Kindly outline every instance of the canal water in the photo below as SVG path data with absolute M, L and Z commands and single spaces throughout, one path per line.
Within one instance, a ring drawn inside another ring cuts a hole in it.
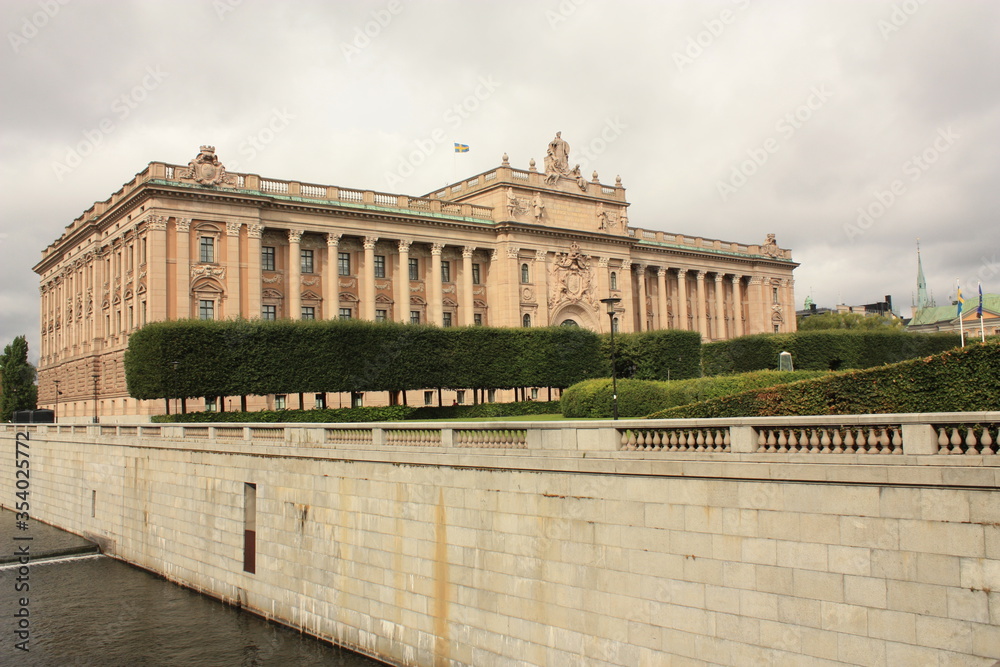
M 80 538 L 32 521 L 30 530 L 32 551 L 38 557 L 47 549 L 62 551 L 58 560 L 30 562 L 28 593 L 14 591 L 19 576 L 17 563 L 0 563 L 0 665 L 52 667 L 101 665 L 112 667 L 167 666 L 204 667 L 311 666 L 374 667 L 382 664 L 291 630 L 166 581 L 150 573 L 99 554 L 67 555 L 66 551 L 86 543 Z M 6 561 L 16 549 L 15 534 L 13 514 L 0 511 L 0 552 Z M 15 648 L 20 597 L 28 597 L 30 651 L 24 652 Z

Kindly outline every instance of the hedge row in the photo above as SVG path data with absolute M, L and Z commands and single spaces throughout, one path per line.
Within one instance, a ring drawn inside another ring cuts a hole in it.
M 823 378 L 802 381 L 774 388 L 755 390 L 699 403 L 663 410 L 649 415 L 650 418 L 705 418 L 751 416 L 795 416 L 810 415 L 990 411 L 1000 409 L 1000 341 L 989 341 L 955 349 L 936 355 L 881 367 L 836 374 Z
M 858 330 L 835 330 L 803 331 L 785 334 L 759 334 L 702 345 L 702 360 L 704 375 L 716 375 L 778 368 L 778 354 L 785 350 L 791 353 L 796 370 L 841 370 L 871 367 L 934 354 L 959 346 L 961 342 L 960 335 L 950 333 L 916 334 L 900 330 L 889 329 L 876 331 Z
M 507 403 L 484 403 L 477 405 L 443 406 L 439 407 L 431 406 L 418 408 L 406 419 L 442 419 L 483 418 L 560 413 L 560 403 L 556 401 L 548 402 L 523 401 Z
M 218 321 L 184 320 L 149 324 L 131 336 L 125 356 L 126 379 L 131 396 L 140 399 L 175 397 L 259 395 L 286 393 L 392 391 L 433 387 L 458 388 L 565 387 L 604 371 L 598 334 L 577 327 L 525 328 L 438 328 L 433 326 L 353 320 L 342 321 L 240 320 Z
M 798 371 L 792 372 L 759 371 L 737 375 L 708 378 L 697 378 L 666 382 L 658 381 L 618 380 L 618 398 L 619 416 L 623 418 L 641 417 L 664 408 L 688 404 L 707 399 L 741 392 L 751 388 L 767 387 L 827 374 L 819 371 Z M 564 390 L 561 401 L 562 414 L 568 418 L 610 418 L 612 414 L 612 380 L 605 378 L 582 381 Z
M 615 354 L 618 377 L 623 377 L 641 380 L 665 380 L 701 377 L 701 337 L 700 332 L 676 330 L 658 330 L 654 331 L 619 334 L 615 334 Z M 605 358 L 611 359 L 610 335 L 603 335 L 601 350 Z
M 152 416 L 151 421 L 155 423 L 210 423 L 214 422 L 235 423 L 279 423 L 283 422 L 348 423 L 394 421 L 409 419 L 416 409 L 409 406 L 386 406 L 382 407 L 367 407 L 332 409 L 294 410 L 265 410 L 254 412 L 193 412 L 181 414 L 162 415 Z

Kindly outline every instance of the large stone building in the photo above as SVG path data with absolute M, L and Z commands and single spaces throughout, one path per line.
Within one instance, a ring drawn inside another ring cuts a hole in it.
M 164 403 L 136 401 L 127 395 L 122 361 L 129 334 L 148 322 L 186 318 L 356 318 L 451 325 L 530 326 L 575 325 L 606 332 L 612 324 L 598 299 L 620 296 L 615 325 L 622 332 L 670 328 L 699 331 L 706 342 L 762 332 L 795 330 L 791 252 L 778 247 L 772 234 L 762 244 L 745 244 L 633 227 L 620 177 L 610 186 L 569 166 L 569 145 L 557 134 L 547 148 L 544 174 L 531 162 L 527 171 L 511 167 L 505 154 L 501 166 L 421 197 L 280 180 L 228 172 L 208 145 L 185 167 L 155 161 L 107 199 L 96 203 L 68 226 L 34 268 L 41 280 L 40 406 L 57 407 L 60 419 L 84 421 L 97 414 L 117 420 L 162 412 Z M 423 403 L 418 391 L 408 402 Z

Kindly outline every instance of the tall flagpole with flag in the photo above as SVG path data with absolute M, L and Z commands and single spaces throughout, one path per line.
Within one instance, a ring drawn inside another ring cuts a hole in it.
M 980 321 L 981 337 L 981 342 L 985 341 L 984 325 L 983 304 L 983 294 L 982 289 L 981 282 L 979 282 L 978 289 L 979 296 L 979 300 L 977 310 L 977 315 Z
M 962 317 L 964 300 L 962 296 L 960 285 L 957 279 L 956 281 L 957 289 L 957 310 L 960 326 L 961 343 L 963 347 L 965 343 L 964 334 L 963 315 Z

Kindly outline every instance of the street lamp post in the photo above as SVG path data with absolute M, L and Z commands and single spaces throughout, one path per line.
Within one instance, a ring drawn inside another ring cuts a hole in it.
M 615 322 L 616 306 L 622 299 L 618 297 L 611 297 L 599 300 L 606 305 L 610 323 L 611 364 L 612 379 L 613 385 L 612 389 L 613 417 L 614 421 L 618 419 L 618 408 L 617 385 L 615 336 Z
M 94 410 L 93 423 L 99 423 L 98 410 L 98 380 L 100 376 L 98 373 L 93 373 L 92 375 L 94 391 Z
M 58 423 L 58 410 L 59 396 L 61 393 L 59 387 L 61 380 L 54 380 L 55 390 L 55 407 L 53 421 L 54 423 Z

